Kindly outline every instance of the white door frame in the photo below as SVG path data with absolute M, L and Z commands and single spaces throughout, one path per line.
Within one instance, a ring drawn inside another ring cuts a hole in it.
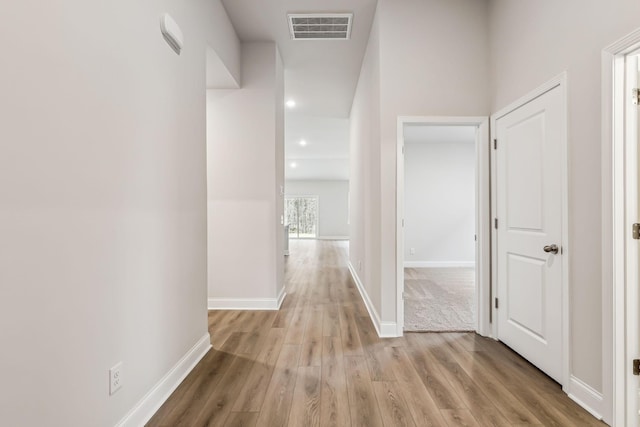
M 628 374 L 631 367 L 627 362 L 631 344 L 630 338 L 638 336 L 638 325 L 634 322 L 630 322 L 626 315 L 627 310 L 632 309 L 628 303 L 633 303 L 636 314 L 638 310 L 637 298 L 629 298 L 629 290 L 633 289 L 637 296 L 637 282 L 629 283 L 627 276 L 627 235 L 630 231 L 626 223 L 626 181 L 631 175 L 636 176 L 639 170 L 626 170 L 629 164 L 625 162 L 625 153 L 627 149 L 625 142 L 626 124 L 625 109 L 626 81 L 625 56 L 640 48 L 640 29 L 609 46 L 602 51 L 602 208 L 602 268 L 603 358 L 603 412 L 604 420 L 613 426 L 634 425 L 636 415 L 627 403 L 627 399 L 636 398 L 635 393 L 627 396 Z M 637 347 L 638 343 L 633 338 L 633 346 Z
M 477 317 L 476 330 L 480 335 L 491 336 L 490 316 L 492 315 L 490 307 L 491 302 L 490 271 L 490 195 L 489 172 L 489 122 L 487 117 L 451 117 L 417 116 L 399 116 L 397 122 L 396 213 L 397 226 L 396 233 L 396 272 L 397 293 L 396 297 L 397 305 L 396 310 L 397 336 L 403 336 L 404 320 L 404 229 L 403 225 L 404 213 L 404 124 L 416 124 L 448 126 L 475 126 L 478 130 L 476 136 L 476 230 L 477 237 L 476 248 L 476 261 Z
M 569 288 L 569 263 L 570 251 L 568 227 L 568 172 L 567 139 L 567 78 L 566 73 L 562 73 L 491 116 L 491 129 L 496 130 L 496 121 L 500 118 L 555 88 L 559 87 L 561 91 L 563 119 L 563 133 L 561 150 L 562 156 L 561 164 L 563 168 L 561 172 L 562 180 L 561 184 L 562 202 L 562 275 L 562 368 L 563 388 L 575 401 L 576 397 L 571 395 L 568 387 L 570 383 L 570 335 Z M 497 270 L 497 230 L 492 227 L 492 250 L 492 283 L 493 295 L 498 295 Z M 497 194 L 496 171 L 496 150 L 491 150 L 491 187 L 492 194 Z M 494 218 L 497 214 L 497 204 L 495 196 L 492 201 L 491 211 Z M 499 339 L 499 334 L 497 322 L 493 322 L 493 335 Z M 494 319 L 497 314 L 494 306 Z

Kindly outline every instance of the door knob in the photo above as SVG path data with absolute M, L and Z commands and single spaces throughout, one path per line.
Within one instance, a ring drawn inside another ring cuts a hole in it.
M 553 245 L 547 245 L 543 247 L 544 252 L 557 254 L 559 250 L 558 246 L 555 244 L 551 244 Z

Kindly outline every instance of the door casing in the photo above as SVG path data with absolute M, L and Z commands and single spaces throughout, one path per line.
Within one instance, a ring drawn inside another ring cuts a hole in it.
M 415 124 L 439 126 L 473 126 L 477 128 L 476 147 L 476 230 L 477 237 L 476 250 L 477 323 L 476 330 L 480 335 L 491 336 L 490 309 L 491 298 L 490 273 L 490 210 L 489 157 L 489 121 L 488 117 L 452 116 L 400 116 L 397 120 L 396 211 L 397 228 L 396 233 L 396 314 L 397 336 L 403 336 L 404 320 L 404 227 L 403 223 L 404 215 L 404 124 Z
M 639 326 L 637 322 L 638 299 L 629 297 L 638 293 L 637 280 L 631 281 L 628 274 L 627 250 L 630 222 L 638 221 L 626 219 L 629 200 L 627 181 L 638 177 L 638 164 L 625 161 L 628 155 L 627 138 L 627 109 L 625 104 L 628 99 L 628 88 L 626 84 L 626 57 L 640 49 L 640 28 L 602 50 L 602 151 L 602 255 L 603 371 L 603 398 L 602 407 L 603 419 L 612 426 L 636 425 L 635 401 L 629 399 L 637 399 L 637 393 L 629 393 L 630 366 L 628 360 L 632 350 L 638 348 Z M 635 315 L 627 316 L 628 310 Z

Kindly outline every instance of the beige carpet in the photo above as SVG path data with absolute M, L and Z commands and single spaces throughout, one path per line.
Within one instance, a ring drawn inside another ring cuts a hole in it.
M 405 268 L 405 331 L 475 331 L 476 315 L 475 290 L 475 270 L 471 268 Z

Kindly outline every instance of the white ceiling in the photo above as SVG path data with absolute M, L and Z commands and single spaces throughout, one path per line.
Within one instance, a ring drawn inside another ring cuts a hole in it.
M 349 176 L 349 120 L 345 118 L 339 118 L 303 115 L 295 113 L 287 114 L 286 136 L 287 140 L 285 174 L 287 179 L 302 180 L 347 180 Z M 303 147 L 300 143 L 301 139 L 307 143 Z M 291 163 L 296 163 L 296 168 L 290 167 Z
M 291 161 L 299 160 L 297 169 L 285 168 L 286 179 L 348 179 L 348 149 L 349 139 L 348 118 L 376 6 L 377 0 L 269 0 L 222 0 L 232 23 L 241 41 L 275 41 L 283 58 L 285 73 L 285 100 L 292 99 L 296 101 L 295 109 L 287 110 L 285 116 L 285 155 L 288 165 Z M 291 40 L 286 15 L 290 13 L 349 12 L 354 14 L 351 40 Z M 303 137 L 309 144 L 303 151 L 297 142 Z

